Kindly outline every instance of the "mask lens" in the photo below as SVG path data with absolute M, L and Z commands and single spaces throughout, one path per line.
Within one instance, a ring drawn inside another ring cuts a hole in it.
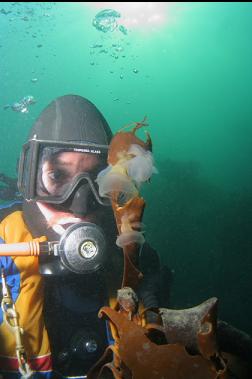
M 28 144 L 24 145 L 23 150 L 21 154 L 19 162 L 18 175 L 18 188 L 21 193 L 25 193 L 26 189 L 30 188 L 29 187 L 29 169 L 28 171 L 29 164 L 31 160 L 31 150 Z
M 40 151 L 36 184 L 36 195 L 43 199 L 60 203 L 66 200 L 72 193 L 80 181 L 86 181 L 90 186 L 92 190 L 96 192 L 96 188 L 95 179 L 98 173 L 105 165 L 105 160 L 96 154 L 81 152 L 59 148 L 51 147 L 43 147 Z

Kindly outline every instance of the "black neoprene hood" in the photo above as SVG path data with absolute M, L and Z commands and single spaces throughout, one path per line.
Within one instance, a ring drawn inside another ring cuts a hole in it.
M 18 188 L 26 200 L 40 200 L 36 195 L 35 186 L 36 176 L 38 168 L 39 153 L 42 147 L 47 145 L 63 148 L 72 148 L 99 154 L 107 154 L 109 144 L 112 138 L 112 132 L 107 122 L 101 113 L 93 103 L 83 97 L 76 95 L 65 95 L 54 100 L 43 110 L 32 128 L 28 141 L 24 146 L 21 154 L 19 167 Z
M 110 141 L 112 137 L 112 133 L 107 122 L 95 105 L 88 100 L 78 95 L 65 95 L 54 100 L 44 109 L 36 121 L 31 131 L 29 140 L 34 138 L 35 135 L 37 140 L 48 140 L 60 142 L 93 143 L 100 145 L 109 145 Z

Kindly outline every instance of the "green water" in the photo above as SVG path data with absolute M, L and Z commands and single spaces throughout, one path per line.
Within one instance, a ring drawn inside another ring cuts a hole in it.
M 151 183 L 145 185 L 142 192 L 146 200 L 145 221 L 147 238 L 159 252 L 163 262 L 174 270 L 174 279 L 171 296 L 171 307 L 190 307 L 214 295 L 220 299 L 219 311 L 220 317 L 247 331 L 252 332 L 252 298 L 251 294 L 252 252 L 251 230 L 252 222 L 252 170 L 251 166 L 252 136 L 252 3 L 174 3 L 166 9 L 167 21 L 164 25 L 152 27 L 146 23 L 142 29 L 129 28 L 127 36 L 120 32 L 103 33 L 92 27 L 92 20 L 99 9 L 84 3 L 0 3 L 0 65 L 1 95 L 0 124 L 1 130 L 0 171 L 11 176 L 16 176 L 16 165 L 21 145 L 25 142 L 31 126 L 42 109 L 57 96 L 71 93 L 81 95 L 94 102 L 103 113 L 114 132 L 126 124 L 141 120 L 147 114 L 153 145 L 153 150 L 159 174 L 154 176 Z M 17 101 L 27 95 L 33 95 L 37 101 L 35 105 L 31 105 L 27 114 L 18 113 L 2 107 Z M 122 47 L 116 59 L 113 44 Z M 93 48 L 94 44 L 101 44 L 104 48 Z M 39 79 L 36 83 L 31 82 L 33 78 Z

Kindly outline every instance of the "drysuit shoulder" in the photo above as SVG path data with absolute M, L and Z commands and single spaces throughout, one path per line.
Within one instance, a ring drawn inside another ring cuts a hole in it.
M 6 203 L 2 204 L 0 204 L 0 222 L 6 217 L 12 213 L 16 211 L 18 211 L 22 210 L 22 201 L 16 200 Z

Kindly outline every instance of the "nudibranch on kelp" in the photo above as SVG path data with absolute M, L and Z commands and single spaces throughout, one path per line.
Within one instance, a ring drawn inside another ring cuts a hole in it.
M 155 168 L 152 153 L 152 143 L 149 135 L 147 132 L 147 141 L 145 142 L 138 138 L 135 134 L 135 131 L 146 125 L 146 116 L 141 122 L 137 122 L 131 131 L 127 132 L 121 131 L 115 134 L 110 144 L 108 155 L 108 167 L 99 173 L 97 180 L 99 187 L 99 192 L 102 197 L 106 196 L 115 199 L 115 195 L 120 196 L 120 203 L 125 203 L 130 199 L 138 196 L 139 190 L 141 183 L 148 181 L 153 173 L 157 173 L 157 169 Z M 131 124 L 124 127 L 125 128 L 132 125 Z
M 135 135 L 136 131 L 142 127 L 147 126 L 146 117 L 140 122 L 135 123 L 131 131 L 126 132 L 122 130 L 115 134 L 110 144 L 108 154 L 108 167 L 99 173 L 97 180 L 100 196 L 105 197 L 110 197 L 116 214 L 117 225 L 120 233 L 115 243 L 120 247 L 123 247 L 133 243 L 141 245 L 145 242 L 141 229 L 140 214 L 134 207 L 144 207 L 143 201 L 133 202 L 131 201 L 138 198 L 140 185 L 149 180 L 153 173 L 157 173 L 157 169 L 155 168 L 152 153 L 152 145 L 150 136 L 147 132 L 147 139 L 145 143 Z M 124 127 L 123 129 L 132 125 L 131 124 Z
M 131 243 L 137 243 L 141 246 L 143 244 L 145 240 L 143 235 L 143 231 L 139 231 L 134 229 L 139 229 L 142 227 L 142 223 L 138 222 L 132 222 L 131 219 L 131 215 L 126 214 L 121 217 L 120 231 L 120 235 L 117 238 L 116 242 L 117 246 L 122 247 L 123 247 Z

